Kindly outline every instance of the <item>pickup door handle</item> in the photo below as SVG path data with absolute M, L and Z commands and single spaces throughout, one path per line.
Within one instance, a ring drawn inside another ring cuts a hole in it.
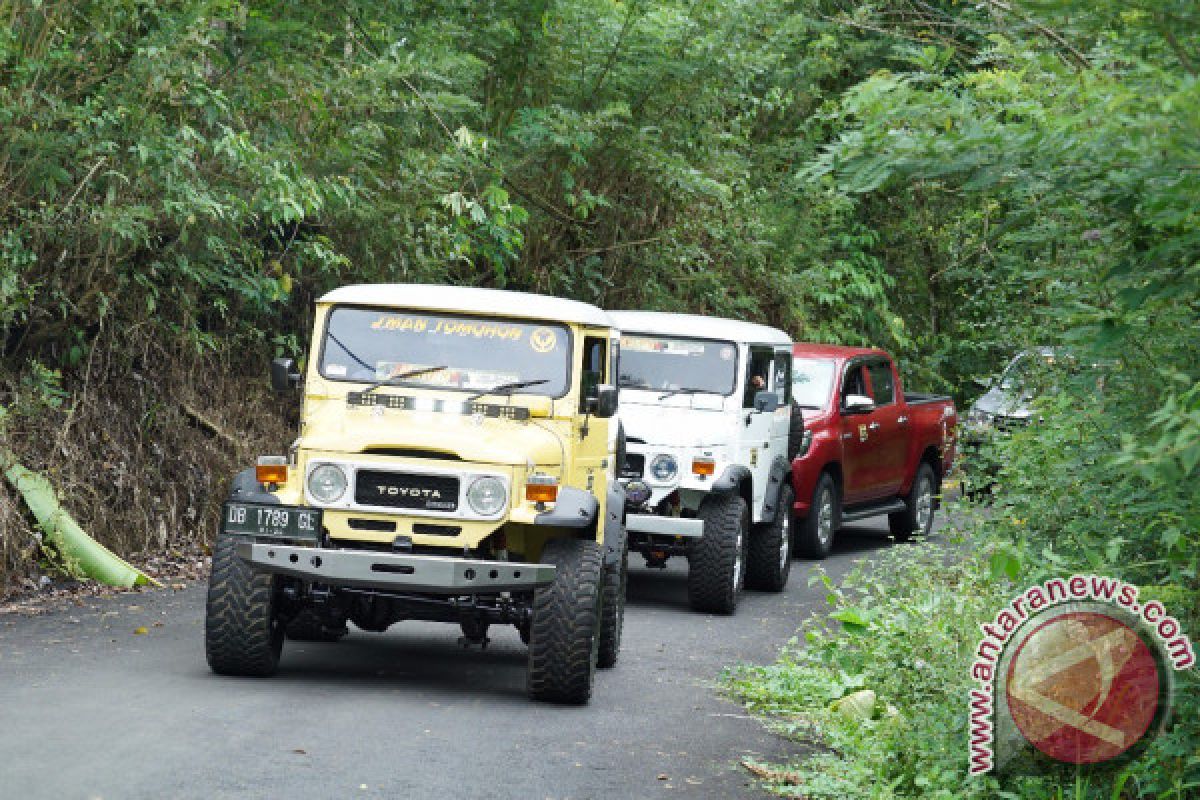
M 881 426 L 879 422 L 873 422 L 868 425 L 868 429 L 872 431 L 879 430 Z
M 906 425 L 908 422 L 908 416 L 900 416 L 897 420 L 898 424 L 902 425 Z

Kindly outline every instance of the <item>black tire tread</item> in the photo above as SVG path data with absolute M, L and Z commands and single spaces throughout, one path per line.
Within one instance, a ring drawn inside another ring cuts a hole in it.
M 555 539 L 545 543 L 541 563 L 553 564 L 557 567 L 554 582 L 536 591 L 530 633 L 527 681 L 528 692 L 534 700 L 580 705 L 586 704 L 590 698 L 597 659 L 602 598 L 601 586 L 603 567 L 602 550 L 597 542 L 572 539 Z
M 283 630 L 275 618 L 274 601 L 275 579 L 269 574 L 256 572 L 236 554 L 237 541 L 232 538 L 219 535 L 213 551 L 211 572 L 206 604 L 205 644 L 206 658 L 211 669 L 218 674 L 263 677 L 273 674 L 277 668 L 283 640 Z
M 740 527 L 743 533 L 743 551 L 746 547 L 748 509 L 744 499 L 738 494 L 721 494 L 705 497 L 696 515 L 704 521 L 704 535 L 691 546 L 689 553 L 688 589 L 689 603 L 694 610 L 722 614 L 733 614 L 741 592 L 732 586 L 732 574 L 735 567 L 737 533 Z

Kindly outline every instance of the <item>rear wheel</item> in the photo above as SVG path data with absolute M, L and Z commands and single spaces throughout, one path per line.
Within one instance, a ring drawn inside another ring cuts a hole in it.
M 837 527 L 839 500 L 836 485 L 833 479 L 828 473 L 823 473 L 815 488 L 808 515 L 796 527 L 796 535 L 795 548 L 799 554 L 809 558 L 824 559 L 831 551 Z
M 603 596 L 601 586 L 603 569 L 601 548 L 595 541 L 560 539 L 546 542 L 540 561 L 556 566 L 554 582 L 536 591 L 530 630 L 527 681 L 529 695 L 536 700 L 573 704 L 586 704 L 590 698 L 599 649 Z
M 794 492 L 790 486 L 785 484 L 780 490 L 775 521 L 755 527 L 749 542 L 746 583 L 749 588 L 772 592 L 781 592 L 786 586 L 790 573 L 792 557 L 792 530 L 791 519 L 793 511 Z
M 907 541 L 915 535 L 924 536 L 930 532 L 933 520 L 936 489 L 936 477 L 932 467 L 926 462 L 921 462 L 909 493 L 904 499 L 906 510 L 888 515 L 890 532 L 897 541 Z
M 609 668 L 615 665 L 620 651 L 626 592 L 628 548 L 626 544 L 617 563 L 604 567 L 604 573 L 602 590 L 603 598 L 598 658 L 597 665 L 601 668 Z
M 691 546 L 689 553 L 688 593 L 691 606 L 694 610 L 724 614 L 733 614 L 744 586 L 747 549 L 748 508 L 744 499 L 735 493 L 706 496 L 696 515 L 704 522 L 704 535 Z
M 236 554 L 237 541 L 227 536 L 219 536 L 213 551 L 212 566 L 206 604 L 205 644 L 206 658 L 211 669 L 218 674 L 265 677 L 276 672 L 282 648 L 284 630 L 276 610 L 276 579 L 272 574 L 256 572 Z

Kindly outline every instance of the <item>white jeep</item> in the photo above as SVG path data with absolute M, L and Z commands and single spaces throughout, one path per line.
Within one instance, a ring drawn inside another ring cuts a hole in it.
M 801 414 L 792 411 L 791 390 L 792 343 L 787 333 L 765 326 L 732 320 L 680 314 L 618 311 L 610 313 L 621 333 L 619 377 L 626 452 L 619 479 L 625 485 L 629 550 L 641 553 L 650 567 L 664 567 L 671 556 L 685 556 L 689 561 L 688 590 L 690 604 L 696 610 L 732 614 L 744 587 L 779 592 L 786 586 L 792 560 L 791 523 L 793 499 L 789 466 L 804 432 Z

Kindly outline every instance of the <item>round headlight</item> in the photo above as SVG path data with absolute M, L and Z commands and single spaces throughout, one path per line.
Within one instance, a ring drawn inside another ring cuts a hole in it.
M 658 456 L 652 461 L 650 469 L 651 473 L 655 479 L 661 482 L 666 482 L 675 478 L 678 474 L 678 462 L 673 456 L 664 454 Z
M 467 492 L 467 500 L 471 508 L 478 514 L 482 516 L 491 516 L 502 510 L 505 506 L 507 499 L 504 483 L 495 477 L 480 477 L 471 484 Z
M 323 464 L 310 471 L 307 483 L 309 492 L 313 499 L 321 503 L 332 503 L 337 501 L 345 494 L 348 484 L 347 476 L 340 466 L 329 464 Z

